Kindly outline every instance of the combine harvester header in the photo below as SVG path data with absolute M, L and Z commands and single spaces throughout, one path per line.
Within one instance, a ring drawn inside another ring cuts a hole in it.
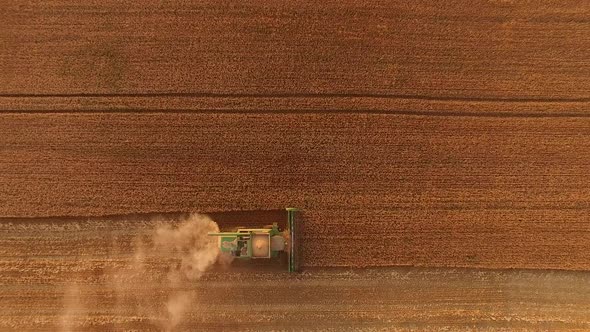
M 296 272 L 299 268 L 299 262 L 297 240 L 298 242 L 298 232 L 297 217 L 299 210 L 295 208 L 286 208 L 286 226 L 282 230 L 278 222 L 259 228 L 237 228 L 237 230 L 230 232 L 209 232 L 208 236 L 217 236 L 219 239 L 219 248 L 222 254 L 231 255 L 234 259 L 246 260 L 257 259 L 272 260 L 280 262 L 284 261 L 286 255 L 287 265 L 288 272 Z

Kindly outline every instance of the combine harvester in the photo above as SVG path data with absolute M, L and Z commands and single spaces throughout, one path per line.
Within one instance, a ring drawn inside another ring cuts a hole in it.
M 245 260 L 259 260 L 275 261 L 279 264 L 284 261 L 286 256 L 287 266 L 288 272 L 294 272 L 298 270 L 299 265 L 297 242 L 297 230 L 298 226 L 296 222 L 298 211 L 296 208 L 286 208 L 286 227 L 281 229 L 278 222 L 272 224 L 261 228 L 244 228 L 238 227 L 237 230 L 230 232 L 209 232 L 208 236 L 217 236 L 219 239 L 219 248 L 222 254 L 229 255 L 234 259 Z

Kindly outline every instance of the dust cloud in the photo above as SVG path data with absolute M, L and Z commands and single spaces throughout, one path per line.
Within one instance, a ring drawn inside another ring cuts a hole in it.
M 80 286 L 76 283 L 71 283 L 67 288 L 64 295 L 64 310 L 60 318 L 60 323 L 62 327 L 62 331 L 73 331 L 74 325 L 74 318 L 82 314 L 85 308 L 81 302 L 80 290 Z
M 113 310 L 116 315 L 128 317 L 135 317 L 139 320 L 149 319 L 151 325 L 165 331 L 172 331 L 183 322 L 186 313 L 195 304 L 194 282 L 200 278 L 220 257 L 216 238 L 208 236 L 207 233 L 219 231 L 218 225 L 206 215 L 192 214 L 185 219 L 176 221 L 156 220 L 152 229 L 137 236 L 132 246 L 132 257 L 126 265 L 120 268 L 104 271 L 105 291 L 110 292 L 116 299 L 116 306 Z M 64 308 L 60 321 L 62 331 L 73 331 L 77 325 L 73 318 L 84 312 L 87 297 L 77 284 L 72 283 L 65 289 Z

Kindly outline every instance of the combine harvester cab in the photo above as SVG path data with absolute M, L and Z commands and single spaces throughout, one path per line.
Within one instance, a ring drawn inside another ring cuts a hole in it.
M 209 232 L 208 235 L 218 237 L 219 248 L 222 254 L 229 255 L 233 258 L 241 260 L 260 259 L 280 261 L 285 255 L 287 259 L 287 268 L 289 272 L 296 272 L 299 268 L 298 249 L 297 244 L 298 238 L 297 234 L 298 228 L 297 221 L 298 209 L 294 208 L 286 208 L 286 227 L 281 230 L 278 221 L 268 226 L 261 226 L 261 228 L 237 228 L 237 230 L 230 232 Z

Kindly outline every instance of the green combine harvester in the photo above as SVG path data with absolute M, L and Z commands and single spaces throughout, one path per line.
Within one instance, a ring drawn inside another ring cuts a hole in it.
M 277 222 L 262 228 L 237 228 L 237 230 L 230 232 L 209 232 L 208 236 L 217 236 L 219 239 L 219 248 L 222 254 L 229 255 L 236 259 L 245 260 L 256 259 L 279 260 L 286 255 L 287 259 L 287 267 L 289 272 L 294 272 L 298 270 L 298 251 L 296 246 L 297 234 L 296 216 L 299 210 L 295 208 L 286 208 L 287 213 L 286 228 L 281 230 Z

